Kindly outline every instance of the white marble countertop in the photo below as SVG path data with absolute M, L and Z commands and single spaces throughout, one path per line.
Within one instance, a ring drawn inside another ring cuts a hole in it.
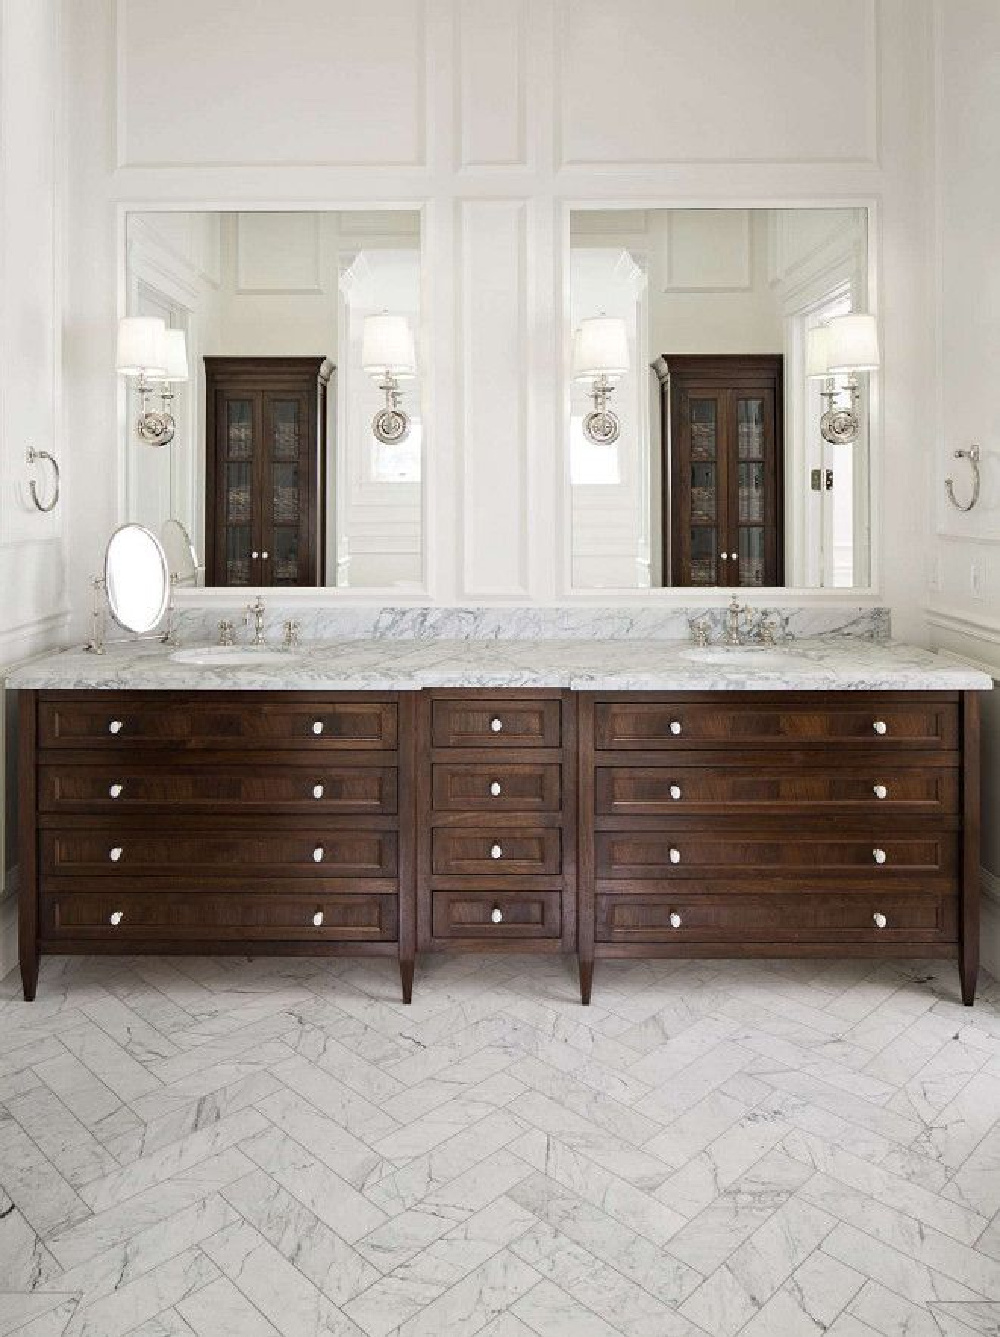
M 8 688 L 139 690 L 257 690 L 322 691 L 345 690 L 414 690 L 426 687 L 537 687 L 582 690 L 714 691 L 727 690 L 989 690 L 992 679 L 974 667 L 905 643 L 874 643 L 851 637 L 816 637 L 773 648 L 712 646 L 707 652 L 682 642 L 642 640 L 523 640 L 381 639 L 307 643 L 288 653 L 275 650 L 266 664 L 202 666 L 176 662 L 171 649 L 153 641 L 110 646 L 101 657 L 76 648 L 47 655 L 14 669 L 5 680 Z

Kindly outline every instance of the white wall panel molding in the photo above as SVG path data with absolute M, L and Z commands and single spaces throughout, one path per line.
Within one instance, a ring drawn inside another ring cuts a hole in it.
M 727 209 L 712 210 L 671 210 L 666 219 L 663 265 L 664 291 L 696 293 L 750 291 L 754 285 L 751 250 L 751 218 L 749 210 Z
M 413 168 L 425 166 L 427 155 L 428 50 L 426 0 L 370 0 L 362 6 L 347 0 L 282 0 L 281 5 L 255 6 L 242 15 L 240 6 L 206 4 L 201 0 L 171 0 L 167 22 L 160 0 L 116 0 L 114 29 L 116 86 L 115 159 L 117 167 L 179 168 L 227 165 Z
M 458 82 L 456 116 L 457 161 L 460 168 L 482 169 L 528 167 L 528 0 L 457 0 L 455 9 Z
M 727 0 L 617 0 L 558 0 L 556 46 L 560 54 L 556 69 L 557 154 L 560 165 L 619 173 L 652 164 L 743 163 L 878 164 L 880 157 L 879 0 L 799 0 L 795 5 L 734 5 Z
M 315 295 L 324 292 L 322 216 L 317 212 L 286 213 L 276 214 L 269 211 L 239 212 L 235 218 L 235 293 L 242 295 Z
M 467 201 L 459 204 L 460 262 L 460 356 L 462 512 L 461 591 L 463 599 L 524 599 L 529 586 L 527 418 L 528 344 L 528 206 L 525 200 Z

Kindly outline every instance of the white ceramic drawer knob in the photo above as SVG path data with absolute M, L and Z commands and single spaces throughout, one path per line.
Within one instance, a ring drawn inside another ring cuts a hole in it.
M 681 853 L 679 849 L 675 847 L 671 847 L 669 851 L 669 857 L 671 864 L 679 864 L 681 861 Z
M 323 784 L 315 784 L 312 789 L 313 798 L 317 800 L 322 799 L 324 795 L 324 788 Z
M 880 783 L 874 785 L 873 790 L 875 797 L 880 800 L 886 799 L 888 795 L 888 790 L 886 785 Z
M 501 732 L 503 728 L 503 723 L 501 719 L 497 717 L 493 717 L 490 722 L 490 728 L 492 732 L 497 733 Z
M 887 732 L 887 725 L 885 721 L 877 720 L 873 724 L 874 731 L 877 735 L 884 736 Z
M 501 859 L 503 854 L 502 846 L 498 843 L 494 843 L 491 848 L 490 854 L 492 859 L 497 860 Z
M 324 723 L 320 720 L 315 720 L 312 725 L 312 731 L 314 735 L 319 736 L 324 732 Z
M 113 847 L 109 852 L 109 857 L 111 861 L 116 863 L 121 860 L 123 853 L 123 847 Z
M 682 794 L 681 787 L 676 784 L 671 784 L 669 790 L 670 798 L 675 801 L 680 800 Z
M 669 729 L 671 735 L 677 736 L 681 734 L 682 728 L 680 721 L 674 720 L 670 722 Z
M 313 858 L 314 862 L 319 863 L 323 861 L 324 855 L 324 848 L 321 846 L 316 846 L 313 851 Z
M 490 793 L 493 797 L 497 797 L 501 795 L 502 789 L 500 782 L 494 780 L 490 785 Z
M 503 920 L 503 913 L 499 906 L 495 906 L 491 912 L 491 921 L 495 924 L 500 924 Z
M 873 857 L 875 862 L 880 865 L 885 864 L 887 859 L 886 850 L 879 848 L 875 848 L 873 851 Z
M 314 913 L 312 917 L 312 922 L 315 927 L 322 927 L 324 920 L 324 912 L 320 910 Z
M 121 795 L 123 791 L 123 785 L 117 782 L 110 785 L 109 790 L 109 796 L 113 799 L 118 799 Z
M 111 913 L 109 918 L 111 925 L 117 927 L 122 921 L 124 917 L 124 912 L 117 910 Z
M 113 719 L 109 722 L 108 729 L 111 734 L 116 735 L 120 733 L 124 727 L 122 719 Z
M 682 926 L 682 919 L 680 914 L 676 912 L 672 912 L 669 917 L 669 921 L 671 928 L 676 929 Z
M 887 917 L 884 913 L 878 912 L 873 913 L 873 921 L 877 929 L 884 929 L 887 925 Z

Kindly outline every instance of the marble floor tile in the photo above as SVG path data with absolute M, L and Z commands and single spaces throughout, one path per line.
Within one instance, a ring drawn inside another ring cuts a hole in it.
M 606 1337 L 1000 1337 L 1000 987 L 986 980 L 974 1012 L 960 1008 L 953 976 L 936 962 L 603 962 L 592 1010 L 579 1009 L 572 963 L 559 958 L 440 956 L 422 962 L 413 1007 L 402 1006 L 391 962 L 342 959 L 44 958 L 37 1004 L 21 1003 L 14 977 L 0 983 L 0 1337 Z

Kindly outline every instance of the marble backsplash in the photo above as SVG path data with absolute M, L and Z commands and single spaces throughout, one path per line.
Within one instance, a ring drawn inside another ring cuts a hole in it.
M 726 618 L 726 608 L 667 608 L 538 606 L 508 607 L 385 606 L 305 607 L 300 602 L 283 604 L 278 594 L 265 600 L 265 633 L 269 644 L 281 641 L 284 621 L 296 620 L 302 642 L 341 640 L 602 640 L 689 641 L 692 624 L 704 618 L 712 641 L 721 640 Z M 799 640 L 819 636 L 853 638 L 876 643 L 891 639 L 891 611 L 884 607 L 774 606 L 753 607 L 748 640 L 753 638 L 761 616 L 773 620 L 777 641 Z M 232 605 L 184 606 L 174 613 L 176 639 L 186 644 L 216 643 L 220 619 L 234 620 L 238 640 L 244 640 L 243 617 L 245 605 L 236 596 Z

